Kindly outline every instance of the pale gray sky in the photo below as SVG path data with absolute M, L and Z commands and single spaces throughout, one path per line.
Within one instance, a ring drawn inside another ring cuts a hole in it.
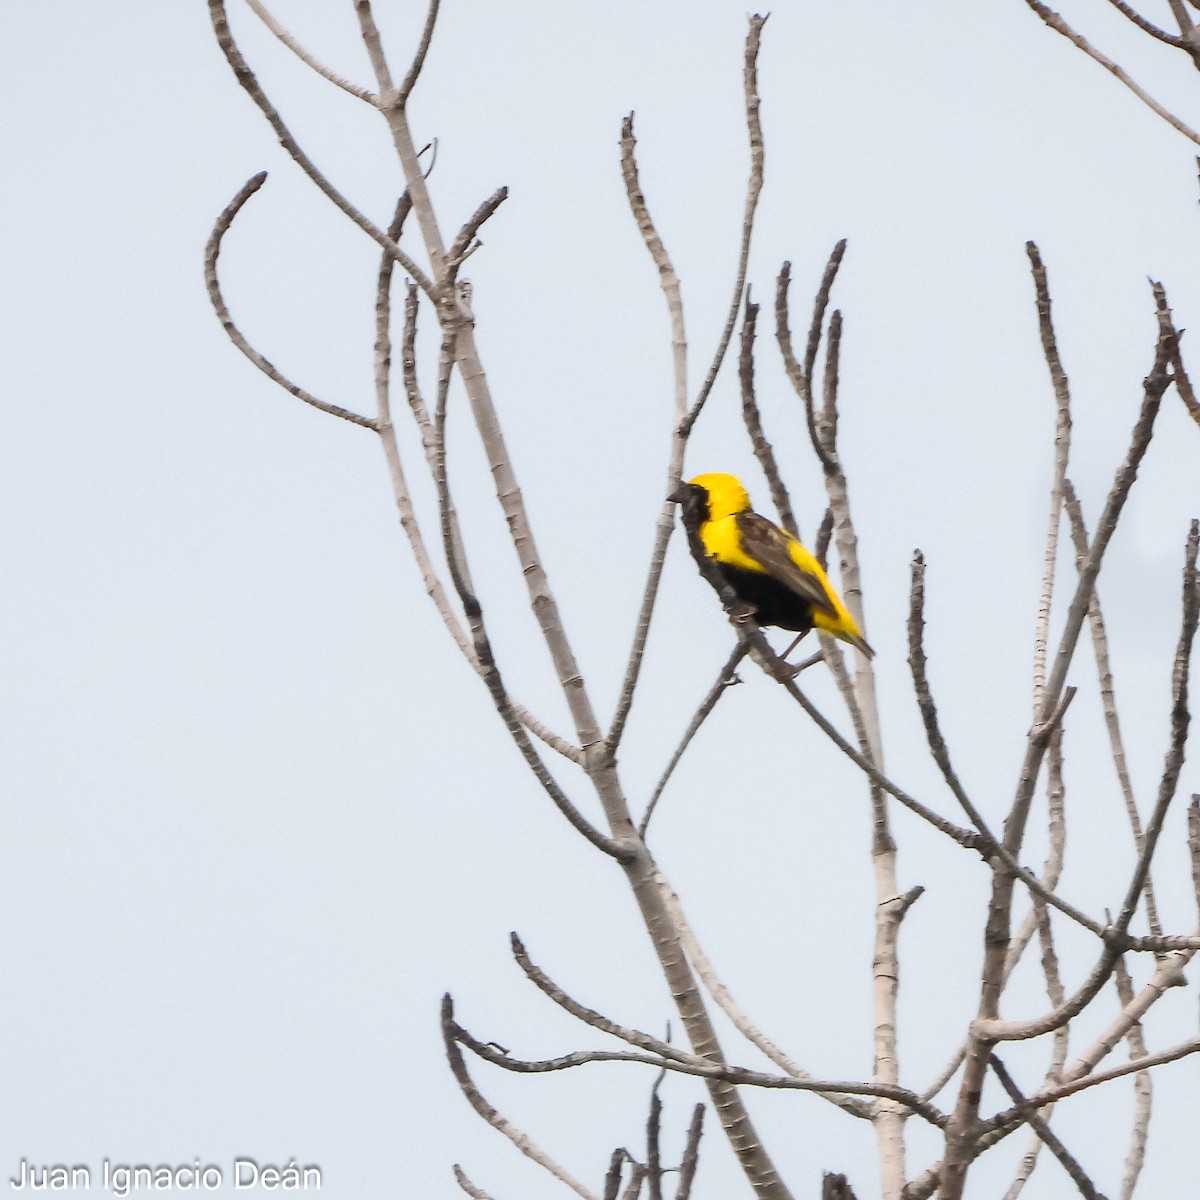
M 201 4 L 100 5 L 14 6 L 0 50 L 4 111 L 2 524 L 0 786 L 0 1189 L 21 1163 L 120 1163 L 319 1163 L 328 1197 L 455 1196 L 452 1161 L 500 1200 L 563 1194 L 471 1113 L 446 1068 L 436 1023 L 441 993 L 453 991 L 464 1024 L 530 1058 L 598 1044 L 525 983 L 507 954 L 510 928 L 575 996 L 622 1021 L 660 1032 L 672 1009 L 621 877 L 559 819 L 525 773 L 482 688 L 454 652 L 407 558 L 375 437 L 299 405 L 258 374 L 227 342 L 206 302 L 200 258 L 213 219 L 250 174 L 271 171 L 226 241 L 222 274 L 232 311 L 261 350 L 319 396 L 369 411 L 375 250 L 296 171 L 226 67 Z M 1040 242 L 1077 418 L 1072 475 L 1094 520 L 1132 425 L 1155 334 L 1147 275 L 1165 282 L 1180 326 L 1200 324 L 1195 149 L 1014 0 L 910 6 L 789 1 L 772 12 L 759 65 L 768 166 L 750 279 L 768 306 L 780 261 L 791 259 L 800 314 L 835 240 L 850 238 L 834 301 L 845 310 L 841 419 L 892 776 L 948 815 L 953 805 L 926 754 L 904 661 L 909 558 L 927 553 L 930 669 L 960 773 L 990 817 L 1004 813 L 1028 728 L 1031 643 L 1052 450 L 1053 401 L 1039 347 L 1024 240 Z M 628 213 L 616 161 L 621 116 L 636 109 L 642 183 L 684 284 L 695 391 L 729 303 L 747 162 L 741 108 L 743 4 L 486 4 L 448 0 L 411 113 L 419 138 L 439 140 L 431 188 L 449 228 L 501 183 L 511 192 L 470 263 L 481 347 L 555 590 L 600 711 L 612 711 L 663 487 L 671 398 L 669 332 L 657 280 Z M 653 845 L 726 982 L 759 1023 L 818 1076 L 867 1077 L 872 902 L 865 789 L 773 686 L 747 671 L 687 756 L 653 826 Z M 1186 519 L 1197 513 L 1200 434 L 1171 395 L 1101 583 L 1136 788 L 1148 808 L 1161 762 Z M 984 873 L 900 815 L 900 881 L 929 889 L 905 925 L 901 1031 L 904 1076 L 922 1089 L 953 1050 L 978 986 Z M 644 796 L 731 645 L 723 615 L 676 539 L 621 765 L 630 793 Z M 385 223 L 400 183 L 383 123 L 364 106 L 314 77 L 232 0 L 230 16 L 247 56 L 312 156 L 376 222 Z M 486 1094 L 597 1189 L 613 1145 L 640 1147 L 649 1072 L 598 1066 L 568 1079 L 516 1079 L 475 1068 Z M 461 411 L 450 416 L 457 494 L 507 680 L 555 725 L 566 726 L 476 446 Z M 1083 648 L 1068 743 L 1069 897 L 1094 914 L 1115 903 L 1131 857 Z M 751 1108 L 797 1196 L 814 1196 L 821 1168 L 847 1171 L 864 1200 L 878 1184 L 871 1135 L 809 1097 L 766 1095 Z M 1186 118 L 1200 119 L 1196 72 L 1129 34 L 1108 7 L 1079 1 L 1064 9 Z M 765 320 L 759 347 L 760 398 L 809 534 L 825 502 Z M 1200 1185 L 1200 1167 L 1169 1157 L 1172 1134 L 1195 1133 L 1196 1066 L 1164 1068 L 1143 1195 L 1181 1194 Z M 1112 1195 L 1124 1155 L 1130 1087 L 1059 1110 L 1062 1133 Z M 689 450 L 688 470 L 733 469 L 768 503 L 740 424 L 735 372 L 725 371 Z M 276 0 L 276 15 L 337 71 L 368 82 L 352 6 Z M 1157 869 L 1165 914 L 1176 931 L 1195 925 L 1178 806 Z M 737 1195 L 730 1155 L 710 1114 L 697 1196 Z M 394 62 L 407 61 L 424 6 L 376 4 Z M 1154 1050 L 1194 1029 L 1195 995 L 1165 1000 Z M 1000 1195 L 1026 1139 L 1017 1136 L 967 1194 Z M 672 1080 L 664 1089 L 674 1147 L 700 1089 Z M 1062 1170 L 1046 1161 L 1025 1195 L 1066 1195 Z M 1065 934 L 1064 958 L 1077 979 L 1091 948 Z M 912 1173 L 936 1152 L 912 1121 Z M 777 745 L 775 761 L 747 761 L 747 737 Z M 1030 1087 L 1043 1062 L 1012 1052 Z M 813 679 L 811 692 L 834 712 L 831 685 Z M 1044 1006 L 1032 972 L 1023 1010 Z

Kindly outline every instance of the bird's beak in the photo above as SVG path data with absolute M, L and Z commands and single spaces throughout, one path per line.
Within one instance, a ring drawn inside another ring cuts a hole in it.
M 668 502 L 681 503 L 686 498 L 688 484 L 682 483 L 667 497 Z

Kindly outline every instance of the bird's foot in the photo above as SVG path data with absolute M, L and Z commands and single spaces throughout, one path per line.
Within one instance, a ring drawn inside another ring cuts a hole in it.
M 784 662 L 782 674 L 786 674 L 786 678 L 793 679 L 812 666 L 824 660 L 823 652 L 819 651 L 796 664 Z
M 741 601 L 727 608 L 727 613 L 732 623 L 736 625 L 742 625 L 755 616 L 758 610 L 754 604 L 745 601 Z

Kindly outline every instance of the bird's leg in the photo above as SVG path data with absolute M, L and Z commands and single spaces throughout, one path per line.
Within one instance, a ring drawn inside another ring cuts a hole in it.
M 819 651 L 797 664 L 785 664 L 789 673 L 791 678 L 795 678 L 801 673 L 817 663 L 824 661 L 824 656 L 823 651 Z
M 805 670 L 819 662 L 823 661 L 824 656 L 823 650 L 819 650 L 798 664 L 789 664 L 785 661 L 810 630 L 804 630 L 798 634 L 780 657 L 788 677 L 794 679 Z
M 789 657 L 792 652 L 809 631 L 803 629 L 796 637 L 780 657 L 785 660 Z

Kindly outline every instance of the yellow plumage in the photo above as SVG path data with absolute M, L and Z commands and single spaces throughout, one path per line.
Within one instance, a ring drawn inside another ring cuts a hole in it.
M 803 634 L 814 627 L 856 647 L 869 658 L 874 654 L 850 612 L 834 590 L 819 562 L 795 537 L 752 510 L 748 493 L 736 477 L 723 473 L 705 473 L 681 485 L 671 498 L 681 503 L 683 525 L 697 535 L 707 555 L 742 602 L 752 609 L 757 624 L 777 626 Z

